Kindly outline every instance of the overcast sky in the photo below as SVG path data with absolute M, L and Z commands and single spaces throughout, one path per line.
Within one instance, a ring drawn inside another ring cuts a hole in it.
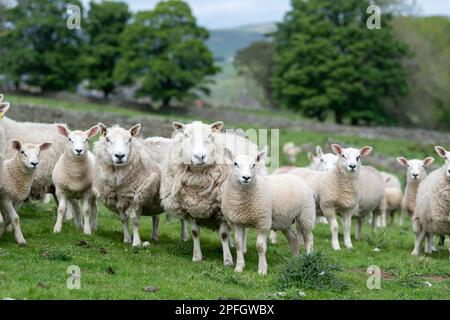
M 281 20 L 284 14 L 290 8 L 290 0 L 186 0 L 190 5 L 200 24 L 210 29 L 225 28 L 257 23 L 278 21 Z M 421 10 L 421 14 L 428 15 L 445 15 L 450 16 L 450 0 L 416 0 Z M 123 0 L 128 3 L 133 11 L 152 9 L 159 0 Z M 84 4 L 90 1 L 83 0 Z

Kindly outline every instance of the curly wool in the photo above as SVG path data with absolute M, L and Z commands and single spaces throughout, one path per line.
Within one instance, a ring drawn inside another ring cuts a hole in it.
M 233 134 L 228 134 L 216 133 L 214 141 L 216 152 L 216 161 L 210 165 L 197 169 L 183 163 L 182 152 L 183 134 L 177 133 L 173 138 L 173 142 L 162 167 L 161 194 L 161 202 L 164 208 L 169 214 L 184 218 L 205 219 L 214 219 L 223 220 L 221 209 L 222 187 L 228 175 L 228 169 L 225 164 L 224 147 L 227 147 L 232 153 L 239 152 L 251 152 L 256 155 L 258 151 L 257 146 L 241 136 Z M 266 167 L 263 165 L 257 167 L 261 173 L 266 174 Z
M 27 143 L 39 144 L 45 142 L 52 142 L 52 147 L 41 155 L 41 159 L 39 167 L 37 168 L 31 188 L 30 197 L 34 199 L 39 199 L 51 191 L 53 183 L 52 180 L 52 173 L 57 161 L 64 151 L 65 145 L 65 138 L 58 133 L 57 128 L 57 124 L 51 124 L 24 122 L 17 122 L 4 116 L 0 121 L 0 127 L 5 131 L 6 151 L 6 158 L 12 157 L 15 151 L 11 145 L 11 141 L 14 139 Z
M 17 204 L 22 202 L 29 196 L 33 180 L 35 176 L 35 172 L 24 167 L 16 151 L 15 156 L 3 162 L 3 171 L 2 178 L 3 184 L 1 188 L 1 197 L 11 200 L 13 204 Z
M 134 218 L 135 212 L 142 212 L 142 214 L 154 215 L 161 214 L 161 210 L 159 193 L 161 172 L 156 160 L 142 139 L 137 138 L 133 139 L 127 164 L 122 167 L 116 167 L 112 162 L 106 148 L 106 141 L 103 136 L 94 145 L 94 153 L 96 157 L 96 162 L 94 171 L 93 190 L 100 201 L 104 203 L 107 208 L 114 212 L 127 214 L 129 218 Z

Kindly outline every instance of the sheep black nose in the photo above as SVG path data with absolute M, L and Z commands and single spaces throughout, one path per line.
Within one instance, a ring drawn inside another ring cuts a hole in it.
M 124 158 L 125 156 L 125 154 L 115 154 L 114 156 L 118 159 L 120 160 Z
M 204 154 L 196 155 L 198 154 L 194 155 L 194 159 L 195 158 L 199 161 L 204 161 L 206 157 L 206 155 Z
M 249 176 L 242 176 L 243 180 L 247 181 L 250 180 L 251 177 Z
M 75 151 L 79 154 L 81 154 L 83 150 L 81 149 L 75 149 Z
M 33 167 L 37 167 L 38 163 L 39 162 L 31 162 L 31 164 Z
M 353 165 L 349 165 L 349 168 L 354 170 L 354 168 L 355 170 L 357 166 L 352 164 Z
M 413 177 L 416 178 L 420 175 L 418 174 L 412 174 Z

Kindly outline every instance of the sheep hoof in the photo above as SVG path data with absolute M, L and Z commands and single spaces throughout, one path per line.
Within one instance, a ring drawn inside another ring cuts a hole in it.
M 235 272 L 238 273 L 242 273 L 244 268 L 243 266 L 236 266 L 235 268 Z
M 194 262 L 198 262 L 202 261 L 202 256 L 193 256 L 192 261 Z
M 233 266 L 233 264 L 234 264 L 232 260 L 225 260 L 224 262 L 224 266 L 227 267 Z
M 158 242 L 158 237 L 156 236 L 154 236 L 150 239 L 153 241 Z
M 140 247 L 142 243 L 140 241 L 138 242 L 133 242 L 132 247 Z
M 20 242 L 18 243 L 19 247 L 26 247 L 27 243 L 26 245 L 26 242 Z
M 267 275 L 267 271 L 265 270 L 259 270 L 258 273 L 259 275 L 263 276 Z
M 418 252 L 413 251 L 411 254 L 411 255 L 416 256 L 420 255 L 419 254 Z
M 123 243 L 124 241 L 124 244 L 131 244 L 132 243 L 131 239 L 124 239 Z

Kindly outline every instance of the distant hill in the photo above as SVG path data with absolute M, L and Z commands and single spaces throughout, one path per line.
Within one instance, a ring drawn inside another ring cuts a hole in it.
M 210 49 L 214 54 L 214 56 L 217 61 L 226 62 L 230 61 L 234 56 L 237 51 L 250 45 L 252 42 L 264 39 L 265 34 L 275 30 L 275 23 L 269 23 L 257 24 L 225 29 L 210 30 L 210 37 L 207 43 Z

